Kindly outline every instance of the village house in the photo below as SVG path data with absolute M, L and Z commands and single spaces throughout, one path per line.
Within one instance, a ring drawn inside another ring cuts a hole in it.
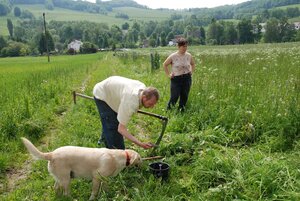
M 68 49 L 72 49 L 76 52 L 79 52 L 80 50 L 80 48 L 83 43 L 81 41 L 77 40 L 73 40 L 72 42 L 68 44 Z
M 300 30 L 300 22 L 294 22 L 294 25 L 296 30 Z
M 293 25 L 294 23 L 295 30 L 300 30 L 300 22 L 294 22 Z M 264 33 L 267 31 L 265 29 L 266 23 L 259 23 L 261 26 L 262 27 L 261 32 Z

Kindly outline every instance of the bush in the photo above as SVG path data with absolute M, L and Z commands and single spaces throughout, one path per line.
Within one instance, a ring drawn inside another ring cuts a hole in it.
M 96 53 L 98 48 L 95 44 L 88 42 L 84 42 L 82 46 L 80 48 L 80 53 L 86 54 L 91 53 Z
M 75 55 L 76 53 L 75 49 L 73 48 L 69 48 L 66 53 L 70 55 Z
M 4 47 L 1 51 L 1 56 L 6 57 L 11 57 L 24 56 L 29 55 L 30 51 L 28 45 L 18 42 L 10 42 L 7 47 Z
M 21 13 L 21 9 L 20 8 L 16 6 L 14 9 L 14 14 L 16 17 L 20 17 L 22 12 Z

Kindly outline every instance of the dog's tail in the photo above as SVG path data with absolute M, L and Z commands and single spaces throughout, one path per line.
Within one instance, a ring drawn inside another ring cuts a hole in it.
M 40 151 L 27 139 L 23 137 L 21 138 L 25 146 L 29 152 L 34 158 L 39 159 L 47 160 L 51 160 L 51 153 L 44 153 Z

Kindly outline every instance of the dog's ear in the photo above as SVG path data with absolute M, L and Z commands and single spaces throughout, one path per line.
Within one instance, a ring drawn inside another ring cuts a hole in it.
M 142 161 L 140 155 L 136 152 L 132 150 L 130 152 L 130 165 L 137 165 L 141 163 L 142 163 Z

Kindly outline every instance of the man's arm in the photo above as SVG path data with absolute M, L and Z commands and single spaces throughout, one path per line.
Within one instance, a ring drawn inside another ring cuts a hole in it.
M 127 127 L 124 125 L 120 123 L 119 122 L 118 128 L 118 132 L 122 135 L 127 139 L 139 146 L 145 148 L 143 149 L 148 149 L 153 147 L 153 144 L 149 143 L 144 143 L 140 141 L 128 132 Z

